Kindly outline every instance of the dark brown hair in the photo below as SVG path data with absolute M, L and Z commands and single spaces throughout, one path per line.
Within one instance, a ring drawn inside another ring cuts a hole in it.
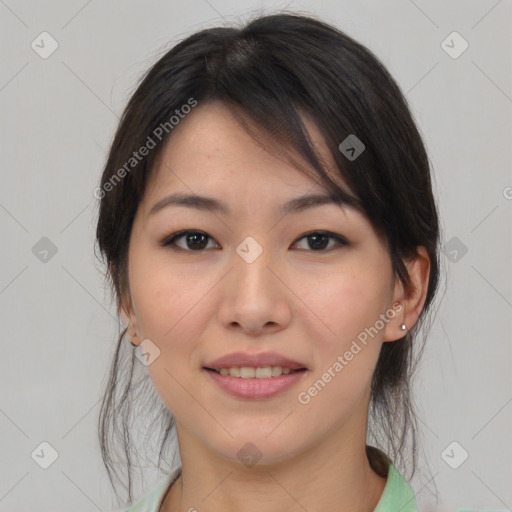
M 416 246 L 424 246 L 430 258 L 430 273 L 425 305 L 418 321 L 401 340 L 383 344 L 372 382 L 368 433 L 401 471 L 416 468 L 416 420 L 411 392 L 411 379 L 424 344 L 417 341 L 417 334 L 426 320 L 438 287 L 439 275 L 439 221 L 431 184 L 430 165 L 424 145 L 405 98 L 385 67 L 370 50 L 341 31 L 311 16 L 281 13 L 256 18 L 240 27 L 221 27 L 202 30 L 189 36 L 165 53 L 149 70 L 141 80 L 123 112 L 101 179 L 97 241 L 119 311 L 123 297 L 128 296 L 127 255 L 133 220 L 158 156 L 172 132 L 171 116 L 189 111 L 182 106 L 220 100 L 233 111 L 252 135 L 265 134 L 282 147 L 295 149 L 316 171 L 315 175 L 333 195 L 358 205 L 386 243 L 395 275 L 409 289 L 411 282 L 403 260 L 416 255 Z M 175 433 L 173 416 L 159 399 L 144 368 L 139 364 L 124 337 L 125 329 L 120 332 L 99 418 L 99 435 L 103 459 L 111 481 L 117 466 L 113 458 L 116 440 L 122 440 L 120 468 L 128 471 L 128 500 L 132 499 L 132 477 L 133 421 L 145 421 L 146 439 L 157 440 L 160 445 L 158 469 L 167 443 Z M 315 151 L 300 114 L 307 114 L 318 127 L 336 163 L 339 173 L 354 195 L 342 189 L 328 176 Z M 364 144 L 364 151 L 355 159 L 348 158 L 338 147 L 351 134 Z M 387 464 L 380 451 L 367 448 L 369 462 L 377 473 L 386 475 Z M 151 140 L 155 147 L 135 163 L 132 154 Z M 408 462 L 406 447 L 410 437 L 412 461 Z M 160 429 L 158 437 L 153 431 L 156 423 Z

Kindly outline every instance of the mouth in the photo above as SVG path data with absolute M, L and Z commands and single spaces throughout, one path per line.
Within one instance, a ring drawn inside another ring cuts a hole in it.
M 251 400 L 265 400 L 273 398 L 298 385 L 303 379 L 307 372 L 306 368 L 291 369 L 286 367 L 266 366 L 268 367 L 231 367 L 215 368 L 203 367 L 203 370 L 217 388 L 231 396 L 237 399 Z
M 276 352 L 261 352 L 241 351 L 227 354 L 217 359 L 203 363 L 203 371 L 217 388 L 230 395 L 240 399 L 270 399 L 299 384 L 305 377 L 309 370 L 304 363 Z
M 205 370 L 216 373 L 220 375 L 243 379 L 269 379 L 281 377 L 283 375 L 287 375 L 295 373 L 305 372 L 307 368 L 292 369 L 288 367 L 274 366 L 250 367 L 246 366 L 244 367 L 230 367 L 214 368 L 204 367 Z

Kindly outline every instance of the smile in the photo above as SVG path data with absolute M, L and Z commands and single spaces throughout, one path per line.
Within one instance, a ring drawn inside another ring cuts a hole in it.
M 265 378 L 278 377 L 282 375 L 286 375 L 295 371 L 303 370 L 304 369 L 292 370 L 290 368 L 278 366 L 265 366 L 261 367 L 235 367 L 215 369 L 210 369 L 225 376 L 229 375 L 230 376 L 240 378 Z
M 231 367 L 218 370 L 207 368 L 204 369 L 215 384 L 225 392 L 238 398 L 251 399 L 266 399 L 271 398 L 285 391 L 298 384 L 306 373 L 306 369 L 289 370 L 289 368 L 275 367 L 260 367 L 256 368 L 250 367 Z

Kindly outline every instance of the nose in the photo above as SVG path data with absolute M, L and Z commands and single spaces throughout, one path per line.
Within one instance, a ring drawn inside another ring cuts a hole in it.
M 219 313 L 220 320 L 226 329 L 237 329 L 248 335 L 269 334 L 283 329 L 289 324 L 291 317 L 291 301 L 294 295 L 287 286 L 283 266 L 278 263 L 276 259 L 271 257 L 271 251 L 264 250 L 254 258 L 254 247 L 249 246 L 249 250 L 244 252 L 247 247 L 242 244 L 231 258 L 232 268 L 223 281 L 223 298 Z

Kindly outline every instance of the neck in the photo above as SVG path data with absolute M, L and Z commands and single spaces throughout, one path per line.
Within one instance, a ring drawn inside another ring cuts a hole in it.
M 193 450 L 189 449 L 192 444 L 180 442 L 180 452 L 182 463 L 182 473 L 167 495 L 160 512 L 194 511 L 211 512 L 221 510 L 228 512 L 281 512 L 285 510 L 292 512 L 304 512 L 304 510 L 350 512 L 355 511 L 373 512 L 384 490 L 387 478 L 378 476 L 370 467 L 365 451 L 365 439 L 358 443 L 353 439 L 344 438 L 337 433 L 330 439 L 324 439 L 323 445 L 302 453 L 279 463 L 248 466 L 207 453 L 202 445 L 195 445 Z

